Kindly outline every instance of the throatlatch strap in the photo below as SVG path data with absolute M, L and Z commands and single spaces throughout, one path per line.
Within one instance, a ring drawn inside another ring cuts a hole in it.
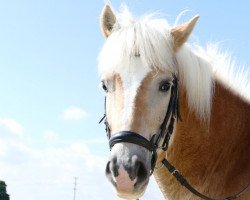
M 203 199 L 208 200 L 234 200 L 250 188 L 250 184 L 238 193 L 229 197 L 222 199 L 216 199 L 208 197 L 202 194 L 192 187 L 188 182 L 181 174 L 178 170 L 176 170 L 174 166 L 169 163 L 168 160 L 164 159 L 162 162 L 171 174 L 185 187 L 191 192 L 197 196 Z

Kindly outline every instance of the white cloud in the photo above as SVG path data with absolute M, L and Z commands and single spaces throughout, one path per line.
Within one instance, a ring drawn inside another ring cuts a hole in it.
M 5 180 L 8 186 L 7 190 L 13 199 L 18 200 L 26 199 L 27 200 L 43 200 L 41 199 L 53 200 L 57 199 L 64 200 L 71 199 L 73 192 L 73 177 L 76 176 L 78 177 L 77 195 L 79 199 L 101 199 L 102 193 L 110 189 L 110 186 L 105 179 L 104 174 L 105 158 L 101 156 L 93 155 L 84 143 L 73 143 L 63 147 L 59 147 L 38 149 L 34 149 L 19 142 L 16 141 L 12 144 L 8 143 L 5 147 L 5 153 L 0 158 L 0 179 Z
M 67 120 L 79 120 L 83 119 L 87 117 L 87 112 L 80 108 L 73 106 L 70 107 L 64 110 L 61 116 L 62 119 Z
M 68 142 L 70 143 L 60 145 L 60 138 L 57 137 L 57 134 L 50 130 L 44 132 L 45 139 L 55 139 L 59 140 L 56 146 L 44 147 L 40 148 L 32 147 L 26 143 L 26 140 L 23 140 L 18 137 L 5 138 L 0 136 L 0 179 L 5 181 L 8 186 L 6 191 L 11 195 L 11 199 L 18 200 L 45 200 L 57 200 L 55 199 L 65 200 L 72 199 L 73 195 L 73 178 L 78 176 L 76 199 L 83 199 L 98 200 L 102 199 L 117 200 L 119 199 L 113 191 L 111 184 L 109 183 L 104 174 L 107 157 L 102 155 L 97 155 L 92 152 L 89 147 L 90 144 L 85 142 Z M 164 198 L 160 194 L 159 189 L 151 182 L 142 200 L 160 200 Z M 9 126 L 8 132 L 18 132 L 22 129 L 14 129 Z M 0 126 L 0 133 L 3 128 L 5 128 L 4 126 Z M 99 143 L 98 148 L 102 148 Z M 15 121 L 14 125 L 19 124 Z
M 1 129 L 0 133 L 0 137 L 5 137 L 14 136 L 12 135 L 17 136 L 21 136 L 23 134 L 24 130 L 23 126 L 14 119 L 12 118 L 0 118 L 0 129 Z

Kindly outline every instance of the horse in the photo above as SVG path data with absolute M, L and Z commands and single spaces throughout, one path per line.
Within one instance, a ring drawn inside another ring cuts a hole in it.
M 105 114 L 101 121 L 104 120 L 111 152 L 105 171 L 107 177 L 119 197 L 126 199 L 139 199 L 144 193 L 152 173 L 165 199 L 173 200 L 208 199 L 250 199 L 249 185 L 250 179 L 250 106 L 249 83 L 243 73 L 231 70 L 233 63 L 226 54 L 221 54 L 216 46 L 210 45 L 206 48 L 191 45 L 186 42 L 195 26 L 199 16 L 195 16 L 185 23 L 171 27 L 165 19 L 159 19 L 154 16 L 148 15 L 135 20 L 127 9 L 115 13 L 110 5 L 105 5 L 100 16 L 100 22 L 101 30 L 106 40 L 100 52 L 98 65 L 102 87 L 105 92 Z

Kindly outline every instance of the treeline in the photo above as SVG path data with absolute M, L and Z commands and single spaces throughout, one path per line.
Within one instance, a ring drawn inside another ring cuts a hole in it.
M 0 200 L 9 200 L 10 199 L 8 194 L 7 193 L 6 187 L 7 187 L 6 183 L 5 182 L 0 180 Z

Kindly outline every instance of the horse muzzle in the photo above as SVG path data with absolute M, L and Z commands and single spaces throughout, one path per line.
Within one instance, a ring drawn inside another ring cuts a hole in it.
M 143 195 L 144 192 L 149 181 L 150 173 L 150 162 L 146 162 L 150 160 L 150 153 L 145 154 L 145 149 L 136 145 L 125 143 L 123 144 L 117 144 L 112 148 L 111 157 L 106 166 L 106 175 L 109 180 L 115 188 L 118 196 L 122 198 L 131 199 L 136 199 Z M 144 156 L 148 154 L 148 158 Z

